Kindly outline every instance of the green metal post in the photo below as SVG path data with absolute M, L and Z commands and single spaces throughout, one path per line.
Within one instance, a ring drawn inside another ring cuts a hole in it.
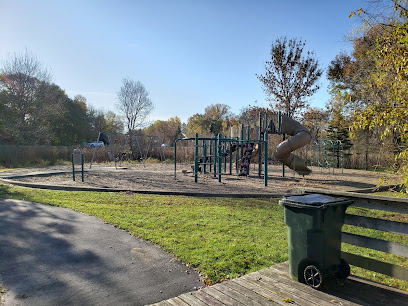
M 282 177 L 285 177 L 285 166 L 286 165 L 282 164 Z M 282 141 L 285 141 L 285 134 L 283 134 Z
M 207 146 L 205 141 L 203 139 L 203 166 L 202 164 L 204 174 L 206 174 L 206 170 L 207 156 Z
M 214 170 L 213 168 L 214 178 L 215 178 L 217 174 L 217 170 L 218 156 L 218 144 L 216 136 L 214 139 L 213 156 L 213 162 Z
M 322 163 L 320 159 L 321 152 L 320 148 L 321 150 L 321 142 L 320 140 L 317 144 L 317 160 L 318 166 L 320 169 L 321 172 L 322 170 Z
M 218 159 L 219 157 L 218 164 L 218 182 L 221 182 L 221 176 L 222 164 L 221 166 L 222 160 L 222 156 L 221 139 L 221 134 L 222 133 L 218 134 Z
M 267 130 L 268 124 L 268 118 L 267 113 L 265 113 L 264 120 L 264 142 L 265 140 L 264 146 L 267 146 L 268 144 L 268 134 Z M 268 163 L 268 157 L 267 155 L 265 160 L 264 158 L 264 163 Z
M 233 154 L 232 149 L 232 143 L 230 140 L 229 145 L 229 173 L 231 176 L 232 172 L 232 152 Z
M 244 140 L 244 124 L 241 124 L 241 140 Z M 241 144 L 241 151 L 240 158 L 239 157 L 240 161 L 243 155 L 243 150 L 242 141 Z
M 174 179 L 176 179 L 176 169 L 177 165 L 176 167 L 177 159 L 177 140 L 175 140 L 174 145 Z
M 264 128 L 264 169 L 264 186 L 267 186 L 268 174 L 268 134 L 267 129 L 268 123 L 267 118 L 267 114 L 265 114 L 264 123 L 265 121 Z M 260 150 L 259 153 L 261 152 Z
M 232 175 L 232 141 L 230 141 L 229 144 L 229 174 Z M 232 130 L 232 125 L 230 125 L 230 139 L 233 139 Z
M 343 173 L 344 165 L 344 153 L 343 146 L 340 140 L 336 140 L 336 144 L 339 149 L 338 148 L 339 155 L 338 153 L 338 158 L 340 158 L 340 151 L 341 153 L 341 163 L 342 175 L 344 172 Z
M 195 136 L 195 145 L 194 162 L 194 180 L 197 184 L 198 178 L 198 133 L 196 133 Z
M 260 142 L 258 142 L 258 176 L 260 177 L 262 173 L 262 160 L 261 156 L 262 148 L 262 143 Z M 261 140 L 262 130 L 262 112 L 259 112 L 259 138 L 257 139 Z
M 333 142 L 331 140 L 332 146 L 332 161 L 333 175 L 335 172 L 335 147 Z
M 265 140 L 264 147 L 264 186 L 267 186 L 268 178 L 268 161 L 267 163 L 268 155 L 268 143 L 267 134 L 265 131 L 264 138 L 264 142 Z M 259 152 L 259 156 L 260 154 L 262 152 Z
M 247 125 L 247 137 L 248 143 L 247 141 L 247 146 L 249 146 L 250 134 L 250 125 Z M 247 173 L 249 177 L 250 170 L 250 166 L 248 166 L 248 173 Z
M 73 177 L 73 181 L 75 181 L 75 172 L 74 159 L 73 154 L 71 155 L 72 161 L 72 165 Z
M 236 168 L 236 172 L 237 176 L 239 173 L 238 169 L 239 159 L 239 146 L 240 144 L 237 136 L 237 140 L 236 144 L 237 142 L 236 158 L 236 165 L 235 163 L 236 167 L 234 168 Z
M 209 172 L 213 171 L 212 170 L 213 156 L 212 144 L 212 140 L 210 140 L 209 143 Z
M 81 158 L 82 168 L 82 182 L 84 182 L 84 154 L 81 154 Z
M 282 134 L 282 115 L 281 111 L 279 111 L 278 116 L 278 134 Z M 282 166 L 282 177 L 285 177 L 285 167 L 283 163 Z M 283 133 L 282 141 L 286 140 L 285 139 L 285 134 Z
M 227 169 L 226 170 L 227 157 L 227 153 L 226 155 L 227 149 L 227 143 L 225 142 L 223 142 L 224 146 L 223 158 L 224 166 L 224 173 L 226 173 Z
M 313 169 L 314 159 L 313 151 L 313 147 L 316 143 L 316 151 L 318 151 L 317 147 L 317 143 L 315 140 L 311 145 L 310 154 L 311 158 L 311 162 L 310 163 L 311 169 Z M 317 160 L 317 155 L 316 158 Z

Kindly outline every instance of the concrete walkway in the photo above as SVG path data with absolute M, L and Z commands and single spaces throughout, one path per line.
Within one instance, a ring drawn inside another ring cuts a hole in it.
M 173 256 L 150 244 L 134 237 L 125 232 L 104 223 L 99 219 L 63 208 L 17 200 L 0 199 L 0 276 L 3 287 L 6 291 L 3 297 L 6 306 L 21 305 L 145 305 L 171 298 L 203 286 L 197 273 L 176 260 Z

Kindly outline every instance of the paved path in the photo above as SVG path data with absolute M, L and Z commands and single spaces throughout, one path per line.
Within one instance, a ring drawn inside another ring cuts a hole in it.
M 7 290 L 4 296 L 6 306 L 17 305 L 118 305 L 143 305 L 153 303 L 191 291 L 203 285 L 199 279 L 198 274 L 155 246 L 134 237 L 125 232 L 104 223 L 99 219 L 63 208 L 17 200 L 0 199 L 0 274 L 3 288 Z

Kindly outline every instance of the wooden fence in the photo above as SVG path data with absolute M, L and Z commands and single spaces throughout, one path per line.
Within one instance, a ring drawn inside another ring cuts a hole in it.
M 309 188 L 303 188 L 301 193 L 317 193 L 336 196 L 342 196 L 354 201 L 353 206 L 367 209 L 371 209 L 404 214 L 408 214 L 408 199 L 392 197 L 386 197 L 350 192 L 344 192 L 321 189 Z M 408 269 L 404 267 L 374 259 L 350 253 L 342 252 L 342 256 L 349 264 L 380 273 L 406 281 L 408 281 Z M 408 246 L 400 243 L 387 241 L 380 239 L 342 232 L 342 242 L 357 246 L 371 249 L 408 258 Z M 408 236 L 408 223 L 399 222 L 369 217 L 346 214 L 345 220 L 345 224 L 370 229 Z

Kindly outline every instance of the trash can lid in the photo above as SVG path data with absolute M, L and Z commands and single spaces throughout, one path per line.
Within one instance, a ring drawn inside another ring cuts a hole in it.
M 354 202 L 346 198 L 329 196 L 330 195 L 316 194 L 303 194 L 301 195 L 297 195 L 285 197 L 281 200 L 279 202 L 281 205 L 296 206 L 298 207 L 302 205 L 307 206 L 314 206 L 319 207 L 325 205 L 335 205 L 350 204 Z

